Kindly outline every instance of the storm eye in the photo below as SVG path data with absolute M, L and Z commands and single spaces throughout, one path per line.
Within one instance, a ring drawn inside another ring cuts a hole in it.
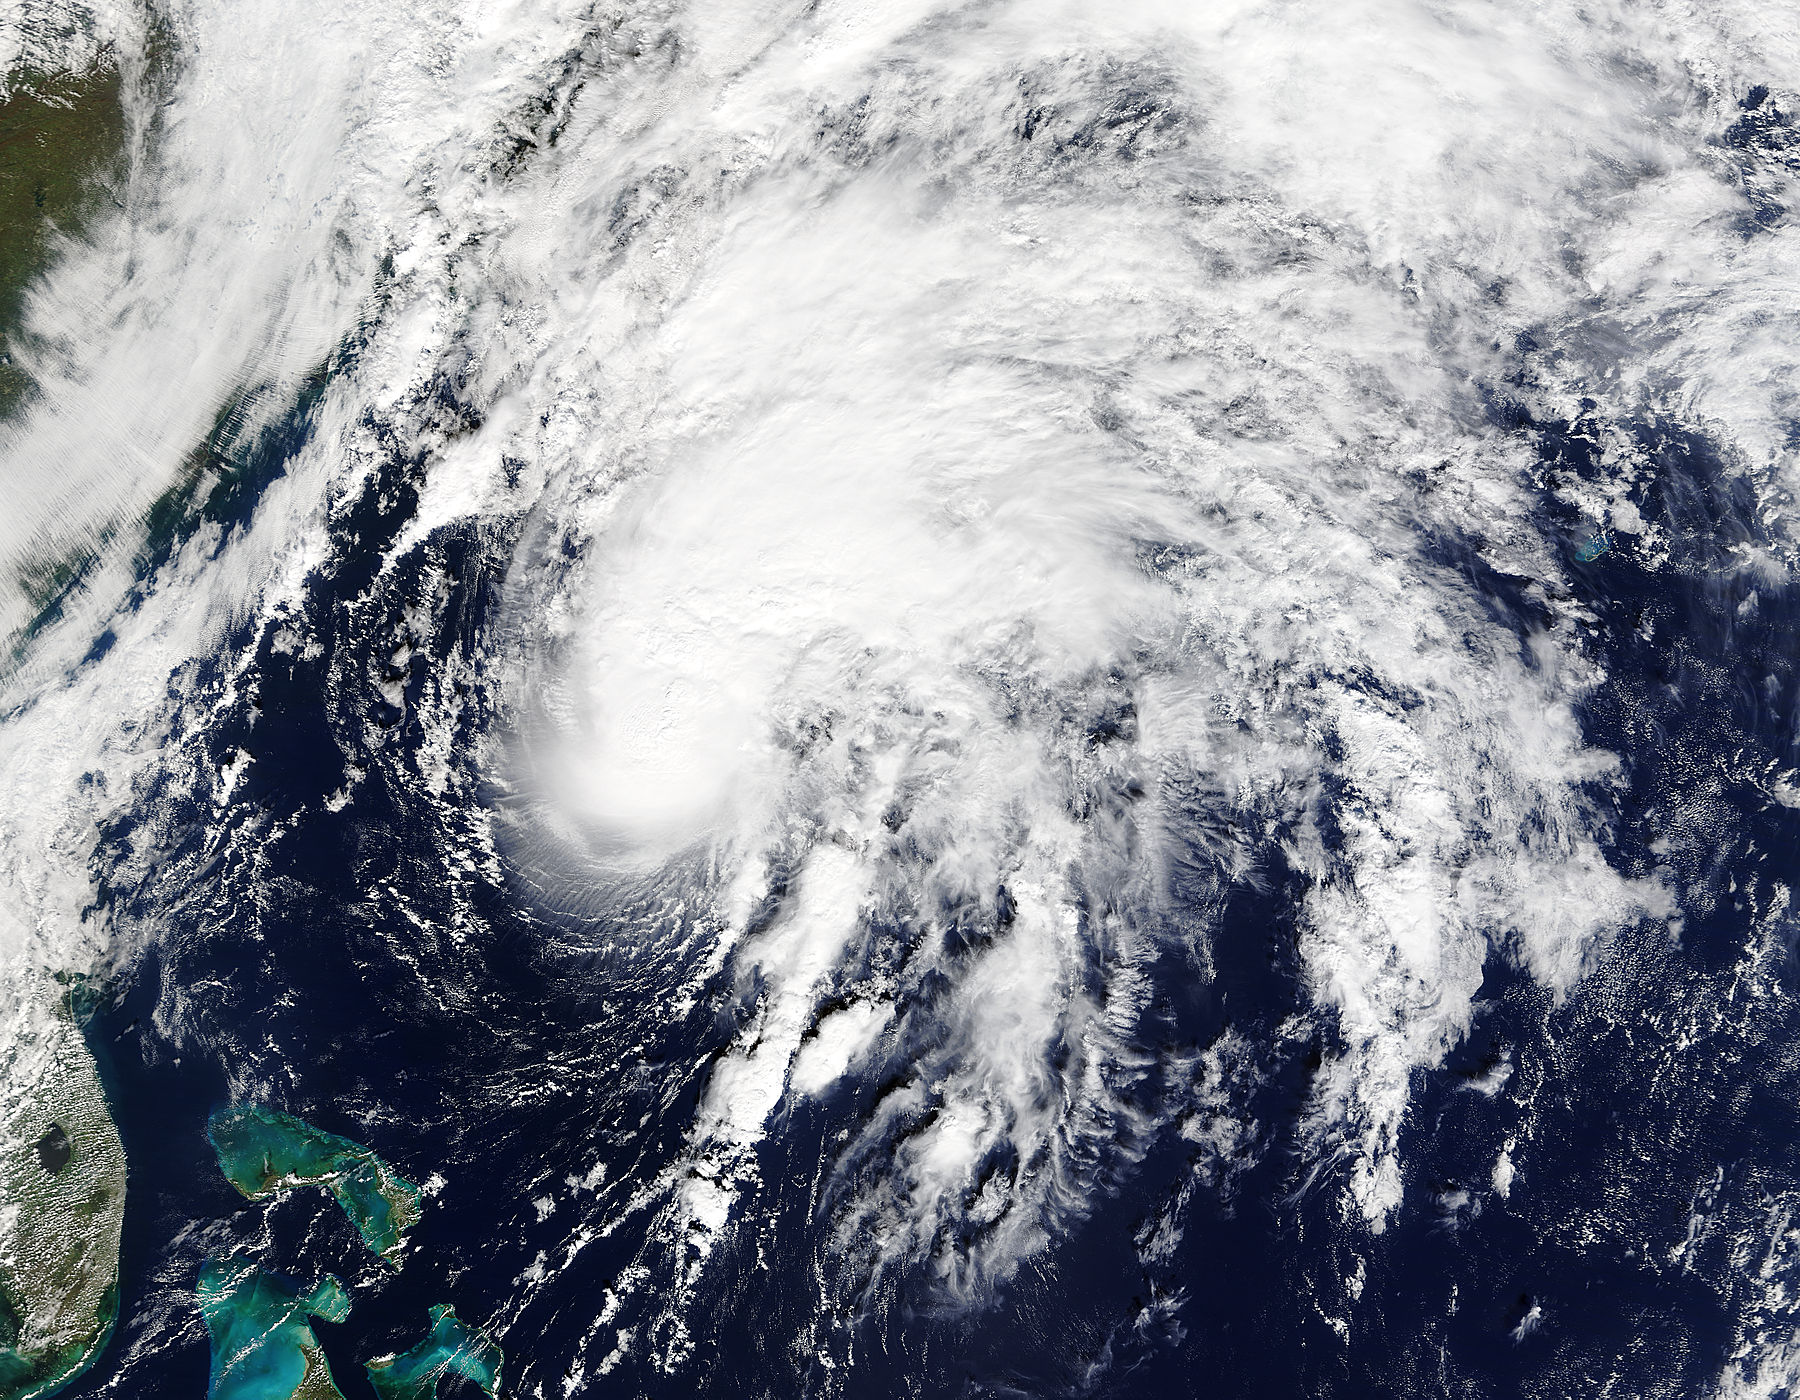
M 67 1165 L 71 1158 L 73 1149 L 69 1138 L 60 1125 L 53 1123 L 36 1145 L 36 1154 L 41 1167 L 48 1173 L 54 1175 Z

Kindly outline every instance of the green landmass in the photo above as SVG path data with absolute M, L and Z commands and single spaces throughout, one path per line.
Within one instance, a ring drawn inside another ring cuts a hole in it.
M 309 432 L 311 417 L 348 352 L 341 346 L 300 380 L 297 388 L 262 382 L 233 389 L 216 412 L 209 432 L 184 457 L 173 483 L 146 510 L 138 563 L 146 573 L 160 566 L 203 521 L 223 522 L 244 511 L 268 483 L 283 473 L 293 453 Z
M 490 1396 L 498 1396 L 503 1353 L 488 1334 L 461 1321 L 450 1304 L 438 1304 L 429 1310 L 432 1325 L 427 1335 L 407 1351 L 373 1360 L 365 1366 L 372 1386 L 381 1400 L 434 1400 L 440 1380 L 452 1373 L 469 1379 Z
M 211 1372 L 208 1400 L 343 1400 L 309 1322 L 313 1316 L 337 1323 L 348 1316 L 351 1302 L 337 1279 L 328 1273 L 305 1295 L 290 1283 L 239 1258 L 209 1260 L 198 1279 L 197 1298 L 211 1341 Z
M 216 1110 L 206 1129 L 223 1173 L 244 1196 L 254 1200 L 283 1194 L 297 1186 L 317 1185 L 328 1190 L 351 1219 L 369 1248 L 394 1266 L 406 1234 L 420 1219 L 421 1192 L 369 1149 L 349 1139 L 321 1131 L 295 1117 L 258 1105 L 238 1105 Z
M 101 561 L 97 550 L 87 545 L 78 545 L 61 557 L 28 562 L 17 571 L 16 579 L 31 614 L 31 620 L 13 636 L 9 660 L 16 662 L 22 658 L 29 643 L 41 632 L 61 619 L 64 605 L 81 586 L 92 568 Z M 111 530 L 100 532 L 99 543 L 103 546 L 110 537 Z
M 82 73 L 10 74 L 4 100 L 0 100 L 0 419 L 15 411 L 35 391 L 31 380 L 14 361 L 12 350 L 19 337 L 19 317 L 27 288 L 53 261 L 56 231 L 75 235 L 107 200 L 106 182 L 122 168 L 127 128 L 118 68 L 104 64 Z
M 117 1314 L 119 1244 L 126 1188 L 124 1149 L 109 1113 L 95 1063 L 65 997 L 57 998 L 55 1013 L 42 1029 L 22 1033 L 0 1075 L 0 1243 L 0 1400 L 47 1395 L 79 1374 L 104 1345 Z

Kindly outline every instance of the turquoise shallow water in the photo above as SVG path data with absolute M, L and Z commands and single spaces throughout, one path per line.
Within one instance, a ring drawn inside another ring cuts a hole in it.
M 207 1131 L 223 1173 L 243 1195 L 253 1200 L 280 1193 L 299 1185 L 319 1185 L 327 1188 L 355 1225 L 368 1247 L 391 1263 L 420 1216 L 421 1191 L 369 1149 L 349 1139 L 320 1130 L 295 1117 L 258 1105 L 238 1105 L 219 1109 L 210 1118 Z
M 453 1373 L 471 1380 L 491 1396 L 497 1395 L 503 1358 L 500 1347 L 484 1332 L 463 1322 L 448 1303 L 430 1308 L 432 1326 L 427 1335 L 407 1351 L 368 1363 L 369 1380 L 381 1400 L 433 1400 L 439 1380 Z
M 61 1349 L 47 1356 L 27 1357 L 14 1350 L 11 1344 L 0 1345 L 0 1396 L 7 1400 L 33 1400 L 59 1392 L 91 1366 L 110 1340 L 116 1316 L 117 1292 L 116 1287 L 107 1295 L 104 1329 L 98 1342 L 87 1346 L 78 1343 Z M 0 1316 L 0 1330 L 10 1325 L 8 1319 Z
M 196 1294 L 211 1340 L 211 1376 L 208 1400 L 329 1400 L 340 1395 L 310 1326 L 312 1316 L 335 1322 L 348 1317 L 351 1302 L 337 1279 L 328 1273 L 306 1294 L 285 1280 L 238 1258 L 210 1260 L 200 1275 Z

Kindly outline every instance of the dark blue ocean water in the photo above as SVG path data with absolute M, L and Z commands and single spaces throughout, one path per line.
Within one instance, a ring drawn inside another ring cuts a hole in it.
M 89 1024 L 130 1161 L 120 1329 L 73 1395 L 199 1396 L 206 1386 L 207 1346 L 189 1290 L 206 1253 L 236 1246 L 306 1281 L 328 1269 L 353 1286 L 349 1321 L 316 1329 L 346 1396 L 368 1399 L 360 1361 L 415 1341 L 434 1302 L 493 1329 L 506 1354 L 507 1393 L 560 1395 L 573 1367 L 585 1366 L 591 1395 L 792 1397 L 840 1380 L 849 1396 L 1432 1396 L 1703 1395 L 1726 1364 L 1752 1280 L 1733 1247 L 1757 1236 L 1768 1200 L 1800 1185 L 1800 1060 L 1791 921 L 1770 920 L 1778 886 L 1800 878 L 1800 815 L 1768 796 L 1767 769 L 1790 764 L 1795 735 L 1794 590 L 1746 583 L 1728 551 L 1759 536 L 1749 500 L 1697 437 L 1649 421 L 1629 426 L 1656 465 L 1637 506 L 1677 542 L 1669 564 L 1648 568 L 1629 541 L 1571 571 L 1573 597 L 1534 600 L 1530 580 L 1494 576 L 1466 541 L 1427 541 L 1522 639 L 1587 607 L 1584 641 L 1609 676 L 1581 714 L 1588 739 L 1626 762 L 1603 846 L 1621 872 L 1665 872 L 1686 919 L 1678 942 L 1659 925 L 1623 930 L 1588 980 L 1560 1006 L 1496 950 L 1471 1034 L 1441 1069 L 1419 1076 L 1402 1148 L 1406 1203 L 1379 1236 L 1343 1211 L 1335 1163 L 1318 1170 L 1297 1151 L 1298 1122 L 1335 1029 L 1313 1014 L 1308 1039 L 1284 1043 L 1276 1028 L 1307 1006 L 1293 925 L 1303 885 L 1271 841 L 1255 878 L 1229 889 L 1210 980 L 1172 952 L 1157 969 L 1156 1055 L 1203 1048 L 1231 1027 L 1268 1052 L 1250 1104 L 1259 1139 L 1227 1186 L 1173 1130 L 1130 1167 L 1097 1172 L 1087 1219 L 978 1308 L 946 1308 L 923 1277 L 894 1279 L 859 1304 L 837 1300 L 812 1343 L 831 1206 L 816 1186 L 838 1130 L 866 1113 L 882 1085 L 846 1082 L 833 1098 L 792 1110 L 762 1146 L 759 1238 L 721 1248 L 689 1319 L 694 1355 L 670 1375 L 634 1355 L 600 1378 L 593 1320 L 642 1250 L 650 1214 L 622 1210 L 633 1191 L 678 1157 L 710 1064 L 735 1029 L 728 974 L 681 1020 L 665 1004 L 680 976 L 679 929 L 628 905 L 580 919 L 549 914 L 512 883 L 444 872 L 470 831 L 398 776 L 420 735 L 406 710 L 372 710 L 345 679 L 381 656 L 428 563 L 455 581 L 443 623 L 401 671 L 412 687 L 453 647 L 480 644 L 507 540 L 452 530 L 387 578 L 374 565 L 407 517 L 419 462 L 402 447 L 338 534 L 309 606 L 324 650 L 309 659 L 258 641 L 257 694 L 208 743 L 254 757 L 223 827 L 196 800 L 150 791 L 95 856 L 104 902 L 154 937 Z M 323 1128 L 367 1143 L 415 1182 L 442 1173 L 402 1272 L 384 1271 L 323 1195 L 301 1193 L 270 1209 L 240 1200 L 216 1171 L 202 1130 L 235 1081 Z M 1555 495 L 1559 480 L 1594 473 L 1591 424 L 1537 423 L 1496 399 L 1503 426 L 1532 443 L 1545 478 L 1541 524 L 1573 553 L 1587 534 Z M 1781 995 L 1752 997 L 1735 972 L 1761 937 Z M 558 1208 L 540 1221 L 532 1195 L 606 1165 L 603 1193 L 557 1190 Z M 1140 1235 L 1166 1211 L 1181 1229 L 1172 1254 L 1146 1263 Z M 1504 1201 L 1486 1188 L 1495 1157 L 1510 1134 L 1519 1178 Z M 641 1286 L 619 1321 L 655 1328 Z M 360 773 L 351 802 L 335 813 L 320 801 Z M 291 449 L 306 431 L 304 405 L 282 430 Z M 614 1225 L 567 1257 L 581 1226 Z M 1493 1096 L 1478 1088 L 1504 1064 L 1513 1077 Z M 490 711 L 471 695 L 468 740 Z M 451 385 L 440 411 L 467 417 Z

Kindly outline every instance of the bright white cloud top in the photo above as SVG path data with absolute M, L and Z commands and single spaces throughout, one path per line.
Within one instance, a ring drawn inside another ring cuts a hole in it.
M 258 666 L 327 642 L 310 598 L 335 579 L 347 637 L 418 573 L 378 652 L 335 664 L 331 712 L 360 714 L 368 749 L 329 801 L 351 804 L 373 763 L 463 835 L 456 880 L 480 870 L 606 950 L 603 974 L 654 987 L 669 1025 L 721 1005 L 717 1044 L 678 1074 L 681 1148 L 621 1187 L 590 1236 L 640 1238 L 571 1387 L 622 1363 L 689 1366 L 714 1269 L 775 1229 L 765 1155 L 850 1083 L 878 1085 L 830 1145 L 815 1189 L 826 1238 L 800 1287 L 828 1314 L 905 1280 L 922 1307 L 979 1309 L 1071 1238 L 1158 1143 L 1183 1137 L 1210 1171 L 1260 1133 L 1235 1070 L 1321 1046 L 1294 1137 L 1297 1181 L 1373 1241 L 1416 1199 L 1405 1146 L 1420 1086 L 1470 1034 L 1488 968 L 1511 966 L 1560 1006 L 1625 937 L 1679 939 L 1686 914 L 1674 874 L 1613 851 L 1624 754 L 1591 740 L 1582 709 L 1612 678 L 1572 571 L 1573 544 L 1604 527 L 1648 566 L 1680 569 L 1684 542 L 1641 511 L 1646 421 L 1704 438 L 1761 534 L 1730 546 L 1719 579 L 1784 589 L 1792 563 L 1800 250 L 1786 211 L 1799 161 L 1743 126 L 1800 67 L 1800 19 L 1781 5 L 1458 3 L 980 4 L 313 4 L 194 3 L 94 13 L 66 42 L 110 45 L 126 75 L 132 179 L 31 293 L 21 358 L 44 392 L 0 431 L 8 475 L 0 547 L 10 577 L 71 556 L 93 561 L 46 626 L 23 589 L 0 598 L 16 647 L 0 729 L 0 863 L 9 884 L 5 1036 L 47 1023 L 49 972 L 129 967 L 156 930 L 95 904 L 96 823 L 174 791 L 210 810 L 220 852 L 246 837 L 230 812 L 248 754 L 220 756 L 216 728 L 259 694 Z M 1177 1048 L 1167 1004 L 1214 979 L 1234 892 L 1286 882 L 1299 994 L 1288 1020 Z M 243 442 L 282 432 L 292 448 L 231 516 L 193 521 L 145 563 L 152 506 L 205 491 L 192 454 L 225 412 Z M 1765 1299 L 1720 1393 L 1775 1395 L 1800 1354 Z M 440 543 L 469 539 L 492 605 L 464 626 Z M 1558 472 L 1516 428 L 1533 420 L 1588 434 L 1592 470 Z M 1510 1138 L 1479 1190 L 1506 1201 L 1530 1183 Z M 59 59 L 23 4 L 6 41 L 40 66 Z M 164 856 L 142 843 L 117 868 L 150 883 Z M 404 754 L 378 732 L 398 715 L 421 736 Z

